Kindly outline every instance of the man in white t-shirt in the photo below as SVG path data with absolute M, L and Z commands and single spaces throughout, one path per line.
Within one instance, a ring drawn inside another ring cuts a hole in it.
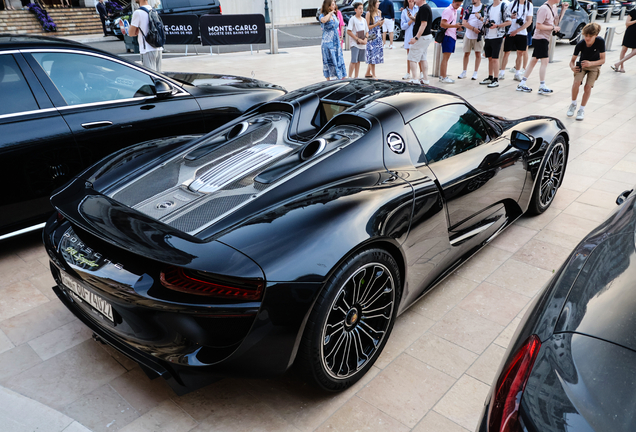
M 505 75 L 505 68 L 511 51 L 516 51 L 517 55 L 515 66 L 515 74 L 514 79 L 521 82 L 522 76 L 522 70 L 527 64 L 527 45 L 528 47 L 527 29 L 532 25 L 533 15 L 533 4 L 528 0 L 515 0 L 509 5 L 512 22 L 509 33 L 504 42 L 504 56 L 499 74 L 499 80 Z
M 128 32 L 129 36 L 137 36 L 138 40 L 142 64 L 148 68 L 161 73 L 161 65 L 163 48 L 156 48 L 147 43 L 144 37 L 144 35 L 148 33 L 149 27 L 149 15 L 146 11 L 152 10 L 152 7 L 148 4 L 148 0 L 135 0 L 140 4 L 140 9 L 136 10 L 133 14 Z
M 463 71 L 458 77 L 460 79 L 466 78 L 467 70 L 471 51 L 475 51 L 475 65 L 474 72 L 471 78 L 473 80 L 477 80 L 479 66 L 481 61 L 481 52 L 483 51 L 484 43 L 482 38 L 479 34 L 483 25 L 485 9 L 480 0 L 472 0 L 472 5 L 467 8 L 466 13 L 461 24 L 466 29 L 463 44 L 464 48 Z
M 350 43 L 351 61 L 349 69 L 349 77 L 354 78 L 352 77 L 358 78 L 359 69 L 360 63 L 365 61 L 366 57 L 366 52 L 367 36 L 369 31 L 368 24 L 365 18 L 361 17 L 364 11 L 362 3 L 358 2 L 352 4 L 356 14 L 350 18 L 347 28 L 347 33 L 350 38 Z

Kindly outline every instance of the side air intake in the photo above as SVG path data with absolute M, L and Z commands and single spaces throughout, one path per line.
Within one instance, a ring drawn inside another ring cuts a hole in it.
M 219 164 L 214 166 L 205 172 L 198 178 L 189 185 L 189 189 L 194 192 L 211 193 L 220 189 L 236 180 L 240 179 L 266 165 L 289 152 L 293 150 L 290 146 L 259 144 L 254 146 L 231 157 Z

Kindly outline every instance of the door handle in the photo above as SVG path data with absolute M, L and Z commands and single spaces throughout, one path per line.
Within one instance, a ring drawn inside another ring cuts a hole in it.
M 97 122 L 93 122 L 85 123 L 81 124 L 82 127 L 86 129 L 92 129 L 94 128 L 105 127 L 113 125 L 113 122 L 109 121 L 101 121 Z

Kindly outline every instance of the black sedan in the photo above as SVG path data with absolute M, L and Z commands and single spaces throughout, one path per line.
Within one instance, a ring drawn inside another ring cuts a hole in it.
M 158 374 L 169 377 L 177 389 L 200 384 L 199 374 L 235 373 L 250 374 L 282 373 L 295 362 L 326 390 L 342 390 L 352 385 L 371 367 L 386 343 L 396 317 L 525 212 L 540 213 L 550 206 L 564 177 L 569 146 L 569 135 L 559 120 L 540 116 L 511 121 L 480 112 L 456 95 L 434 88 L 396 82 L 354 80 L 322 83 L 301 89 L 268 103 L 201 139 L 185 137 L 151 141 L 120 152 L 89 169 L 50 199 L 59 213 L 45 226 L 44 236 L 59 299 L 101 338 Z
M 175 135 L 206 133 L 237 117 L 253 106 L 284 94 L 283 88 L 247 78 L 194 74 L 159 74 L 105 52 L 81 44 L 54 38 L 0 35 L 0 171 L 3 199 L 0 205 L 0 240 L 17 233 L 40 228 L 53 210 L 49 203 L 50 194 L 84 169 L 115 151 L 144 140 Z
M 636 298 L 634 290 L 636 275 L 636 196 L 631 189 L 620 195 L 617 200 L 620 205 L 608 219 L 584 238 L 529 308 L 512 341 L 486 403 L 478 431 L 483 432 L 517 431 L 536 432 L 563 432 L 570 431 L 593 432 L 632 432 L 636 426 Z

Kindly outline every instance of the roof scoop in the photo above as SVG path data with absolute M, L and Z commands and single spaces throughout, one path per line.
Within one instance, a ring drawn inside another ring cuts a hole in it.
M 214 192 L 235 181 L 244 177 L 284 155 L 292 151 L 292 148 L 284 145 L 274 145 L 260 144 L 251 147 L 231 157 L 206 171 L 189 185 L 189 189 L 194 192 L 209 193 Z

